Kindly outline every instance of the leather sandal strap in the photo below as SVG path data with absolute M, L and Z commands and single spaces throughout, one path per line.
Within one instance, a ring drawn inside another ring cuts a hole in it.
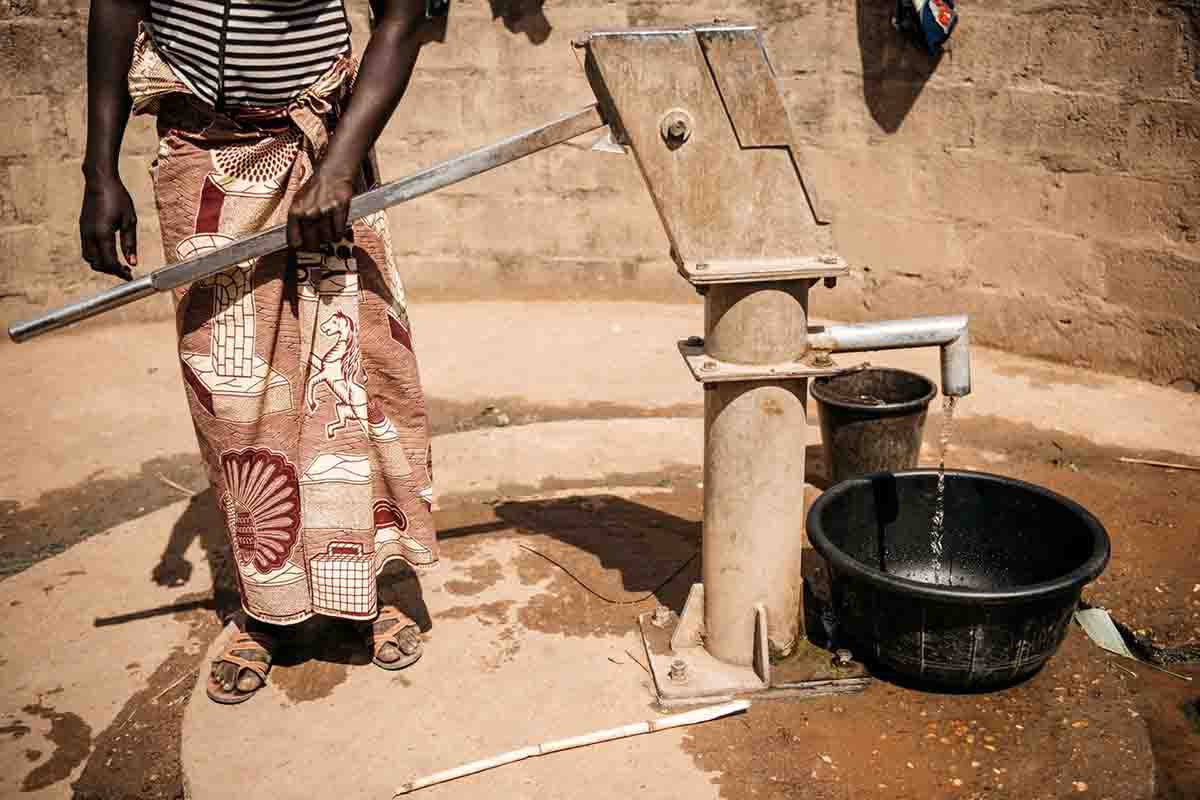
M 231 639 L 227 649 L 262 649 L 269 654 L 277 643 L 277 638 L 268 633 L 257 631 L 238 631 Z
M 272 661 L 272 649 L 276 643 L 276 638 L 264 632 L 254 631 L 238 631 L 229 639 L 217 661 L 231 663 L 242 669 L 248 669 L 257 674 L 264 683 Z M 235 651 L 255 651 L 262 652 L 267 658 L 266 662 L 248 659 L 235 655 Z
M 414 621 L 397 608 L 391 607 L 386 607 L 380 610 L 377 622 L 381 620 L 386 621 L 391 620 L 393 624 L 381 631 L 372 630 L 373 647 L 377 650 L 382 644 L 398 644 L 397 637 L 399 633 L 410 627 L 418 627 Z
M 270 668 L 270 664 L 246 659 L 236 656 L 231 653 L 224 653 L 219 659 L 219 661 L 231 663 L 239 667 L 239 674 L 241 669 L 247 669 L 257 674 L 264 684 L 266 681 L 268 672 Z

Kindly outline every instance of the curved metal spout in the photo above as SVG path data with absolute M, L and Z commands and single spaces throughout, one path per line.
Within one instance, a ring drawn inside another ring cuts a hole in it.
M 852 324 L 841 324 L 810 328 L 808 336 L 811 349 L 833 352 L 855 352 L 933 346 L 941 347 L 941 377 L 943 395 L 962 396 L 970 393 L 971 387 L 968 321 L 967 314 Z

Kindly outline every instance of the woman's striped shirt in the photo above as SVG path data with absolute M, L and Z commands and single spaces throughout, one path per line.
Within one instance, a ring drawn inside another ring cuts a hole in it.
M 219 109 L 238 106 L 271 107 L 284 106 L 311 85 L 351 48 L 350 27 L 342 0 L 151 0 L 148 24 L 157 50 L 176 74 L 195 94 Z

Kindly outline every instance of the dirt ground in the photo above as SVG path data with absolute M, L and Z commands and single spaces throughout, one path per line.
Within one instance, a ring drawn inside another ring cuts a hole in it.
M 1137 775 L 1121 768 L 1129 759 L 1154 758 L 1156 797 L 1166 800 L 1200 797 L 1200 663 L 1172 663 L 1170 669 L 1198 679 L 1192 683 L 1134 664 L 1116 664 L 1075 629 L 1044 672 L 1014 688 L 976 696 L 926 693 L 877 681 L 863 695 L 801 702 L 761 702 L 736 723 L 697 727 L 685 742 L 699 769 L 715 771 L 722 798 L 805 797 L 1122 797 L 1138 795 Z M 106 731 L 74 731 L 66 719 L 52 738 L 61 753 L 25 780 L 34 789 L 87 758 L 75 796 L 96 800 L 180 798 L 179 741 L 183 706 L 201 665 L 201 655 L 235 605 L 228 584 L 222 585 L 225 560 L 216 512 L 196 459 L 180 459 L 147 465 L 137 477 L 60 491 L 22 508 L 0 509 L 0 526 L 40 535 L 4 536 L 0 564 L 8 575 L 120 520 L 177 499 L 183 491 L 198 492 L 163 556 L 156 580 L 178 582 L 189 569 L 179 556 L 196 537 L 201 537 L 218 585 L 176 616 L 191 625 L 193 641 L 161 666 Z M 1082 503 L 1105 524 L 1113 541 L 1113 558 L 1105 574 L 1085 591 L 1084 601 L 1107 609 L 1165 660 L 1179 660 L 1200 644 L 1200 580 L 1195 554 L 1200 523 L 1200 473 L 1119 463 L 1121 455 L 1188 461 L 1170 453 L 1126 452 L 995 418 L 970 418 L 956 424 L 947 466 L 983 469 L 1044 485 Z M 516 565 L 533 579 L 553 578 L 552 590 L 521 611 L 520 623 L 528 628 L 570 636 L 629 629 L 638 612 L 661 602 L 678 609 L 699 568 L 701 494 L 697 469 L 657 476 L 657 492 L 628 501 L 569 499 L 531 503 L 496 497 L 445 506 L 438 518 L 448 560 L 467 554 L 478 535 L 518 535 L 529 548 Z M 499 423 L 496 412 L 434 403 L 439 432 Z M 586 409 L 547 411 L 497 402 L 511 424 L 590 414 Z M 1132 716 L 1148 725 L 1151 754 L 1137 752 L 1139 744 L 1109 734 Z M 486 565 L 447 590 L 470 596 L 496 577 Z M 301 684 L 285 660 L 273 676 L 291 694 L 322 690 L 310 681 Z M 1111 762 L 1109 774 L 1082 777 L 1077 763 Z M 810 447 L 810 480 L 823 486 L 823 464 Z M 620 540 L 621 552 L 598 552 L 595 542 Z M 935 413 L 925 430 L 931 449 L 939 427 Z M 0 735 L 21 736 L 20 730 L 0 719 Z M 1032 763 L 1023 755 L 1032 748 L 1049 755 Z M 681 574 L 656 591 L 662 580 L 685 564 Z M 615 413 L 606 406 L 589 411 L 594 417 Z M 562 567 L 601 596 L 587 592 Z M 486 618 L 490 609 L 481 606 L 470 611 Z

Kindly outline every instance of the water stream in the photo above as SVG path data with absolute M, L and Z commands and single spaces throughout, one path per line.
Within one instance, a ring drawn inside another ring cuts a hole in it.
M 943 552 L 943 539 L 945 524 L 945 460 L 952 433 L 954 413 L 958 397 L 953 396 L 943 396 L 941 427 L 939 438 L 940 451 L 939 456 L 939 468 L 931 533 L 931 548 L 933 555 L 934 583 L 940 583 L 941 563 Z

